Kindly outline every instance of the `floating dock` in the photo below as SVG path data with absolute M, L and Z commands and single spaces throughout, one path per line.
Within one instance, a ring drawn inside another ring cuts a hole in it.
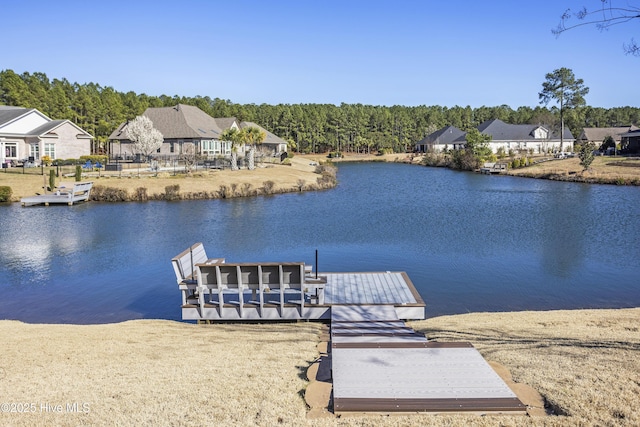
M 208 259 L 202 243 L 197 243 L 173 258 L 172 263 L 182 298 L 182 318 L 201 322 L 240 321 L 325 320 L 331 322 L 330 354 L 333 389 L 333 410 L 335 414 L 365 412 L 397 413 L 434 412 L 525 413 L 526 407 L 470 343 L 441 343 L 429 341 L 424 335 L 407 326 L 403 320 L 425 319 L 425 304 L 406 273 L 389 271 L 379 272 L 314 273 L 310 267 L 301 262 L 229 263 L 223 258 Z
M 331 320 L 331 307 L 345 305 L 383 305 L 393 307 L 399 319 L 425 319 L 425 304 L 406 273 L 387 271 L 382 272 L 314 273 L 311 267 L 302 262 L 229 263 L 223 258 L 208 258 L 202 243 L 197 243 L 173 258 L 172 263 L 179 288 L 182 294 L 182 319 L 187 320 L 205 321 L 312 320 Z
M 23 207 L 28 206 L 43 205 L 48 206 L 51 204 L 65 204 L 70 206 L 77 202 L 88 201 L 93 183 L 94 182 L 78 182 L 71 184 L 61 184 L 56 191 L 51 193 L 21 198 L 21 203 Z

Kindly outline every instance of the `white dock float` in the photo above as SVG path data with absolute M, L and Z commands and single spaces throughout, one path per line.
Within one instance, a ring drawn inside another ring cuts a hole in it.
M 390 306 L 333 306 L 332 310 L 331 341 L 332 376 L 333 380 L 333 407 L 336 414 L 354 412 L 523 412 L 527 409 L 470 343 L 436 343 L 404 326 L 393 315 L 394 308 Z
M 21 198 L 21 203 L 23 207 L 28 206 L 43 205 L 48 206 L 51 204 L 65 204 L 70 206 L 78 202 L 89 200 L 90 194 L 92 188 L 93 182 L 76 182 L 72 184 L 62 184 L 59 186 L 57 191 L 45 194 Z

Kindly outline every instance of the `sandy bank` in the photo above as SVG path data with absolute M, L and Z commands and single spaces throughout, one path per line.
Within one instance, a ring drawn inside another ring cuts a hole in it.
M 316 346 L 321 325 L 313 323 L 250 325 L 196 325 L 165 321 L 135 321 L 104 325 L 33 325 L 12 321 L 0 321 L 0 336 L 4 337 L 0 355 L 0 403 L 14 403 L 16 410 L 29 405 L 29 413 L 0 412 L 0 424 L 9 425 L 316 425 L 478 425 L 640 425 L 640 417 L 635 410 L 640 392 L 640 309 L 624 309 L 478 314 L 439 317 L 410 324 L 433 340 L 470 340 L 487 359 L 500 363 L 510 370 L 515 380 L 534 386 L 563 416 L 527 418 L 509 416 L 479 417 L 469 415 L 407 416 L 307 420 L 303 394 L 306 368 L 318 354 Z M 67 403 L 72 410 L 75 402 L 79 412 L 68 411 Z

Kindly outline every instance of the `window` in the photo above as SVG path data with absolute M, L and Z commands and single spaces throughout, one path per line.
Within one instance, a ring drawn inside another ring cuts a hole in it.
M 35 159 L 33 160 L 38 160 L 40 157 L 40 149 L 39 144 L 30 144 L 29 155 L 29 157 L 33 157 Z
M 55 144 L 51 143 L 46 143 L 44 146 L 44 155 L 49 156 L 52 160 L 56 159 L 55 150 Z
M 6 143 L 5 146 L 5 158 L 17 158 L 17 145 L 14 143 Z
M 219 142 L 215 140 L 202 140 L 201 143 L 201 151 L 203 155 L 211 156 L 215 155 L 220 154 Z
M 175 144 L 174 142 L 170 142 L 169 147 L 169 149 L 170 153 L 175 153 Z

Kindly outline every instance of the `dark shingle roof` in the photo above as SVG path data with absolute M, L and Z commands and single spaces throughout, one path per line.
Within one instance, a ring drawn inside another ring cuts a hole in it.
M 418 145 L 427 144 L 448 144 L 453 142 L 461 137 L 464 139 L 465 132 L 454 126 L 448 126 L 434 132 L 418 142 Z
M 483 122 L 476 128 L 483 134 L 491 135 L 493 141 L 518 141 L 539 140 L 534 137 L 534 131 L 543 126 L 528 124 L 508 124 L 498 119 L 494 119 Z M 568 128 L 565 127 L 564 134 L 564 139 L 573 139 L 573 136 Z M 550 134 L 550 139 L 559 139 L 559 134 L 552 132 Z

